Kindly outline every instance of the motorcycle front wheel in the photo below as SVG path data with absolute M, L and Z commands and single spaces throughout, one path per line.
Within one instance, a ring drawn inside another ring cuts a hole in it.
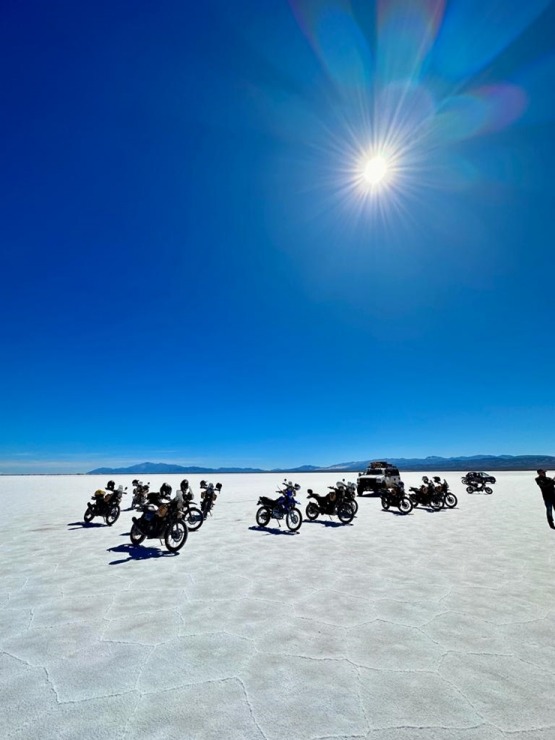
M 112 526 L 116 522 L 120 515 L 120 508 L 118 505 L 114 505 L 106 515 L 105 520 L 108 526 Z
M 85 512 L 84 517 L 84 521 L 87 523 L 91 522 L 95 515 L 94 511 L 92 507 L 88 506 Z
M 388 498 L 384 496 L 384 497 L 381 498 L 382 509 L 387 510 L 390 508 L 390 503 Z
M 434 496 L 430 501 L 430 505 L 433 510 L 438 511 L 442 509 L 444 505 L 444 500 L 445 499 Z
M 411 501 L 408 497 L 402 497 L 399 501 L 398 507 L 400 512 L 404 514 L 407 514 L 411 512 L 413 508 L 413 505 Z
M 190 531 L 195 531 L 199 529 L 203 523 L 204 519 L 202 512 L 196 507 L 190 507 L 188 511 L 185 515 L 185 519 L 187 526 Z
M 358 502 L 354 499 L 348 501 L 349 504 L 352 508 L 355 516 L 357 514 L 359 507 L 359 506 Z
M 484 489 L 486 494 L 491 494 L 493 493 L 493 489 L 490 487 L 485 487 L 485 489 Z
M 348 504 L 343 504 L 338 508 L 337 515 L 341 523 L 346 524 L 351 523 L 354 517 L 354 511 L 352 507 Z
M 296 507 L 286 513 L 286 525 L 290 531 L 298 531 L 302 524 L 302 515 L 299 509 Z
M 188 534 L 188 529 L 183 520 L 172 520 L 167 526 L 165 532 L 164 539 L 166 547 L 170 552 L 176 552 L 180 550 L 186 542 Z
M 306 518 L 312 521 L 318 517 L 319 513 L 319 508 L 317 504 L 313 502 L 309 502 L 306 507 Z
M 263 506 L 258 509 L 256 516 L 256 521 L 259 527 L 266 527 L 270 521 L 271 515 L 270 511 L 267 507 Z
M 146 535 L 141 532 L 135 523 L 133 523 L 130 533 L 130 539 L 132 544 L 136 546 L 140 545 L 145 539 Z
M 445 502 L 446 507 L 451 508 L 453 508 L 457 506 L 458 500 L 456 496 L 452 493 L 447 493 L 444 500 Z

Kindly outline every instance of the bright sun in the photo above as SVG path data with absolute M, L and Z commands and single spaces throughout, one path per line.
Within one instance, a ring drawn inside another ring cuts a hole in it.
M 387 159 L 381 155 L 376 155 L 369 159 L 365 164 L 363 170 L 363 178 L 370 186 L 375 186 L 382 182 L 389 172 L 389 164 Z

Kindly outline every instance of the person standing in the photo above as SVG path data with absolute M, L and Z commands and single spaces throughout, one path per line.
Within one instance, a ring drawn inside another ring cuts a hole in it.
M 541 490 L 546 510 L 547 519 L 550 527 L 555 530 L 555 525 L 553 519 L 553 508 L 555 505 L 555 480 L 547 476 L 545 470 L 541 469 L 537 471 L 538 476 L 535 480 Z

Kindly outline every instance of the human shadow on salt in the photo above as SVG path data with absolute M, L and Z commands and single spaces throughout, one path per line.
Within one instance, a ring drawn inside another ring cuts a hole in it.
M 74 531 L 80 529 L 91 528 L 108 527 L 103 521 L 102 523 L 98 522 L 91 522 L 78 521 L 72 522 L 67 524 L 69 531 Z
M 281 535 L 295 535 L 299 533 L 298 531 L 295 532 L 285 529 L 265 527 L 260 527 L 255 525 L 249 527 L 249 530 L 259 532 L 264 534 Z
M 131 544 L 123 544 L 107 549 L 108 552 L 124 553 L 129 556 L 126 558 L 112 561 L 108 564 L 113 565 L 121 564 L 132 561 L 148 560 L 153 558 L 170 557 L 179 556 L 179 552 L 172 553 L 155 547 L 136 546 Z

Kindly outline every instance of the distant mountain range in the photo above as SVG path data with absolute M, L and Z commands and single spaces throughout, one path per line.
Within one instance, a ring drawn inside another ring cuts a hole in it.
M 497 456 L 489 455 L 476 455 L 445 458 L 436 456 L 431 456 L 424 458 L 386 458 L 388 462 L 397 467 L 402 471 L 458 471 L 481 470 L 535 470 L 542 467 L 548 470 L 555 470 L 555 456 L 539 455 L 522 455 L 518 456 L 506 455 Z M 293 468 L 279 468 L 268 470 L 253 468 L 224 467 L 216 468 L 192 466 L 183 466 L 175 464 L 145 462 L 128 467 L 114 468 L 103 467 L 92 470 L 87 474 L 112 475 L 135 474 L 180 474 L 269 473 L 334 472 L 355 472 L 365 470 L 370 460 L 340 463 L 330 466 L 305 465 Z

